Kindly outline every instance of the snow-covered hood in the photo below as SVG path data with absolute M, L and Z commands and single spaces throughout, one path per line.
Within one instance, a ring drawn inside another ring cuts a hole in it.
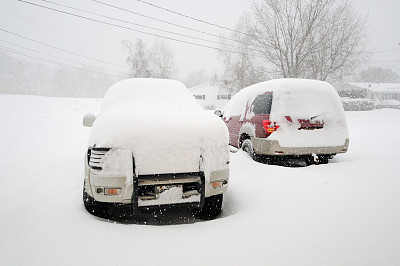
M 150 102 L 145 99 L 139 99 L 133 102 L 125 101 L 116 104 L 107 102 L 107 94 L 105 98 L 106 103 L 93 125 L 88 145 L 92 146 L 131 151 L 135 159 L 136 170 L 138 174 L 155 174 L 185 172 L 199 172 L 201 156 L 204 162 L 208 162 L 206 167 L 211 168 L 218 167 L 212 163 L 222 159 L 227 160 L 228 141 L 228 130 L 220 118 L 198 106 L 191 94 L 187 91 L 189 96 L 186 100 L 172 103 L 158 100 L 154 96 Z M 187 104 L 191 100 L 195 104 Z
M 224 124 L 219 118 L 212 114 L 205 111 L 197 110 L 196 112 L 185 110 L 187 111 L 177 109 L 173 110 L 157 109 L 147 112 L 143 110 L 137 113 L 129 113 L 125 112 L 124 108 L 116 108 L 99 116 L 94 123 L 89 140 L 89 145 L 99 147 L 114 148 L 132 151 L 134 156 L 137 169 L 141 174 L 149 174 L 199 171 L 199 164 L 200 156 L 214 149 L 217 150 L 227 146 L 228 133 Z

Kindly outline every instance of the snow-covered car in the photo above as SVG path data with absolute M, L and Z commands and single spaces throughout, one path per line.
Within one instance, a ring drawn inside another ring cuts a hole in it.
M 325 163 L 336 154 L 348 152 L 349 138 L 345 115 L 341 101 L 334 87 L 326 82 L 314 80 L 298 79 L 278 79 L 259 83 L 245 88 L 232 97 L 223 110 L 215 113 L 223 118 L 229 130 L 230 138 L 230 145 L 245 150 L 256 160 L 263 158 L 272 161 L 278 158 L 300 158 L 308 164 L 317 163 Z
M 84 126 L 92 126 L 85 158 L 84 205 L 89 212 L 99 216 L 122 216 L 127 213 L 137 214 L 140 209 L 163 208 L 167 205 L 187 205 L 192 207 L 197 217 L 204 218 L 214 218 L 221 213 L 223 194 L 227 189 L 229 178 L 229 133 L 224 123 L 217 117 L 199 106 L 190 92 L 182 83 L 173 80 L 151 79 L 127 79 L 114 84 L 106 93 L 98 116 L 86 115 L 83 120 Z

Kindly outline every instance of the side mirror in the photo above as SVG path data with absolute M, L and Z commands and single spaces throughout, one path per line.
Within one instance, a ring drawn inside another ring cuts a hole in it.
M 222 117 L 223 115 L 221 110 L 218 109 L 214 111 L 214 114 L 219 117 Z
M 95 114 L 89 113 L 85 115 L 83 119 L 83 126 L 88 127 L 92 127 L 93 124 L 96 119 L 96 116 L 94 115 Z

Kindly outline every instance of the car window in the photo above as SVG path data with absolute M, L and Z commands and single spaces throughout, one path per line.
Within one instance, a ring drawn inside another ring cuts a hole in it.
M 252 107 L 254 114 L 270 114 L 272 102 L 272 93 L 264 93 L 266 94 L 258 95 L 253 102 Z

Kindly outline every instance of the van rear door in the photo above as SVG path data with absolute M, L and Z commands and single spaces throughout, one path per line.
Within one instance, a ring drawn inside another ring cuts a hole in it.
M 266 92 L 263 94 L 261 94 L 256 97 L 250 106 L 247 110 L 245 118 L 246 122 L 251 123 L 255 128 L 255 136 L 259 138 L 266 137 L 269 135 L 266 131 L 264 127 L 265 121 L 269 121 L 269 118 L 271 110 L 273 96 L 272 92 Z

